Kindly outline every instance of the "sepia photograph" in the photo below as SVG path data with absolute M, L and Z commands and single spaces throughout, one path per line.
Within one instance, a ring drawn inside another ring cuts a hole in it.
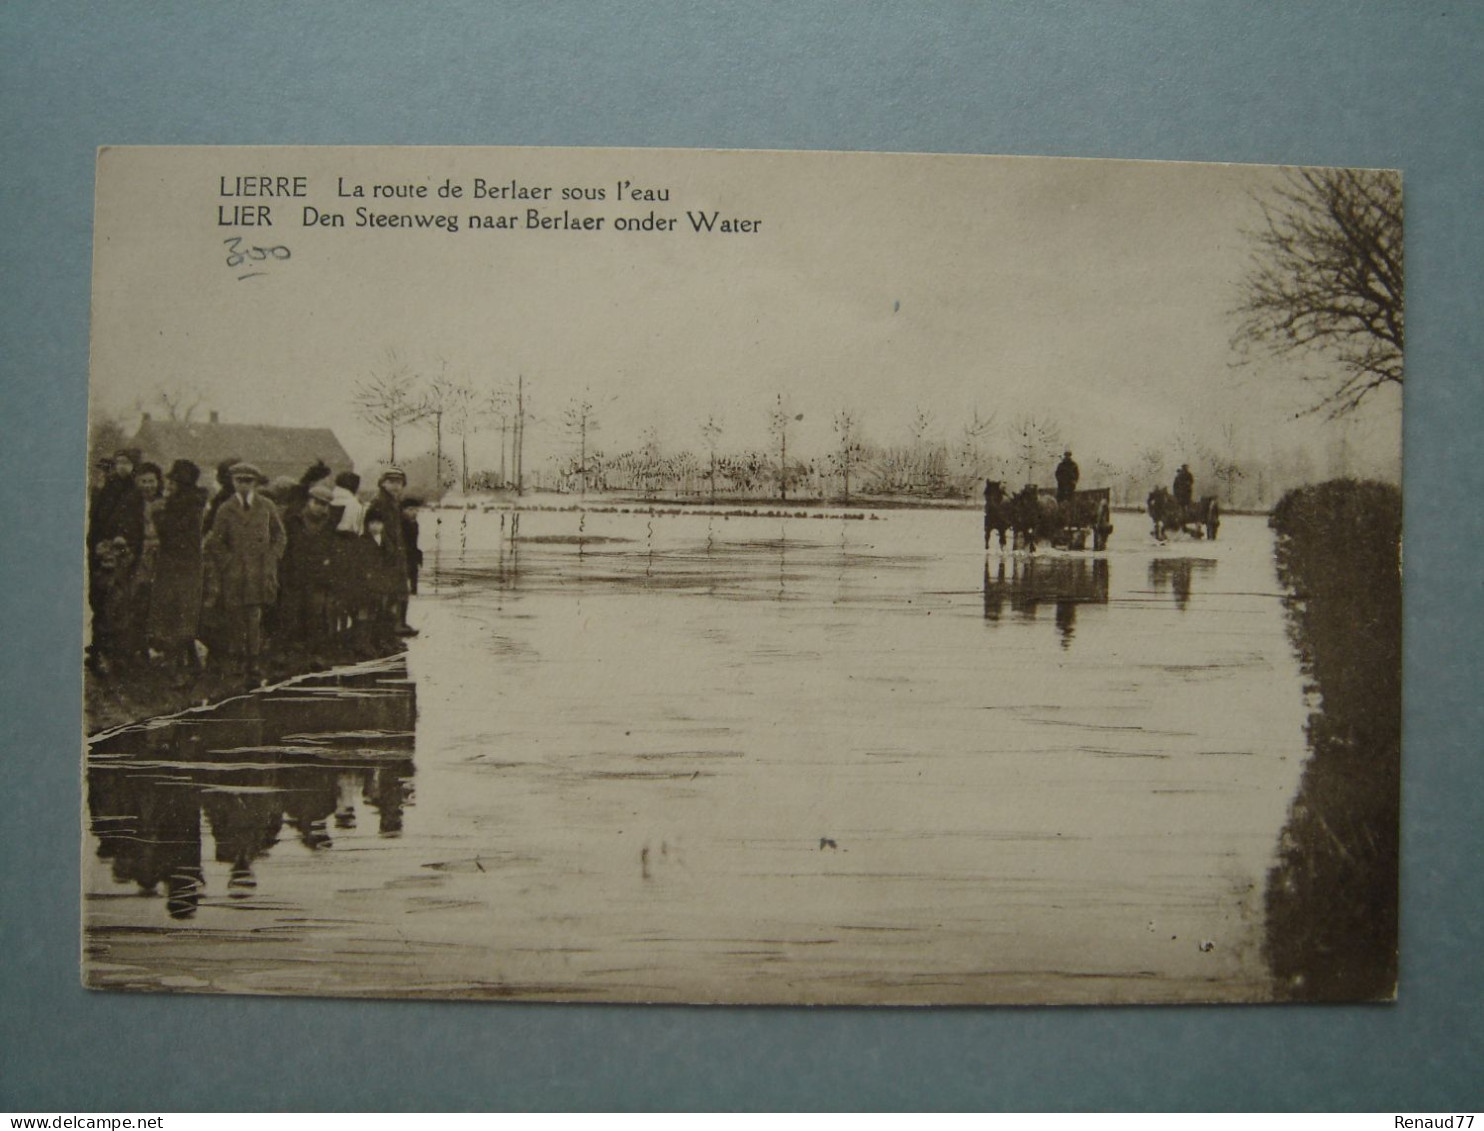
M 102 991 L 579 1002 L 930 1006 L 1393 1001 L 1398 969 L 1404 296 L 1402 176 L 1391 170 L 929 154 L 638 149 L 367 147 L 104 147 L 97 154 L 88 418 L 81 897 L 83 985 Z

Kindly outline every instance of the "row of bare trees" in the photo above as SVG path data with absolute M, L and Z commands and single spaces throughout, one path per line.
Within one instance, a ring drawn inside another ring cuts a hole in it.
M 446 360 L 439 359 L 436 372 L 430 376 L 419 372 L 395 350 L 389 350 L 382 366 L 356 385 L 352 396 L 357 418 L 387 436 L 388 462 L 396 463 L 398 435 L 417 425 L 433 430 L 435 467 L 441 481 L 445 460 L 443 445 L 445 433 L 459 440 L 459 482 L 466 492 L 471 484 L 468 450 L 470 436 L 497 425 L 500 435 L 499 485 L 523 483 L 524 442 L 527 419 L 524 377 L 518 377 L 515 386 L 482 387 L 451 371 Z
M 557 489 L 584 495 L 589 491 L 623 491 L 655 496 L 775 495 L 781 502 L 800 495 L 848 501 L 861 495 L 959 499 L 977 494 L 985 478 L 997 478 L 1010 485 L 1050 482 L 1052 468 L 1064 449 L 1061 426 L 1046 414 L 1023 414 L 1002 427 L 994 416 L 975 412 L 945 439 L 937 433 L 932 412 L 914 409 L 904 442 L 881 444 L 867 438 L 859 414 L 848 407 L 833 414 L 831 447 L 803 455 L 794 432 L 803 415 L 793 411 L 780 393 L 766 412 L 769 448 L 725 451 L 726 424 L 717 414 L 709 414 L 697 430 L 702 450 L 664 450 L 656 427 L 644 428 L 637 446 L 614 453 L 605 451 L 597 441 L 602 432 L 602 404 L 588 392 L 573 398 L 561 417 L 570 452 L 553 460 L 552 471 Z M 1153 485 L 1168 484 L 1180 463 L 1190 463 L 1207 491 L 1231 503 L 1254 460 L 1239 453 L 1236 424 L 1228 423 L 1214 442 L 1183 422 L 1164 446 L 1143 449 L 1134 459 L 1116 464 L 1092 454 L 1083 458 L 1084 483 L 1111 486 L 1119 499 L 1140 499 Z

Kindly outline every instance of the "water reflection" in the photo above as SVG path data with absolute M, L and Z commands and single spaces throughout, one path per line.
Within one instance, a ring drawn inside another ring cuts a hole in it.
M 1151 559 L 1148 570 L 1149 587 L 1156 592 L 1169 588 L 1173 594 L 1177 608 L 1183 612 L 1188 608 L 1193 588 L 1193 578 L 1196 573 L 1207 574 L 1214 570 L 1217 564 L 1215 560 L 1181 557 Z
M 227 896 L 241 900 L 255 891 L 254 863 L 267 855 L 288 828 L 305 847 L 319 851 L 333 845 L 332 829 L 355 829 L 358 805 L 375 812 L 380 835 L 398 835 L 412 794 L 415 689 L 399 659 L 366 671 L 319 677 L 267 693 L 245 696 L 153 727 L 129 729 L 96 741 L 89 752 L 87 775 L 88 807 L 99 858 L 110 861 L 113 878 L 144 893 L 164 892 L 169 917 L 191 918 L 204 896 L 203 816 L 215 845 L 214 860 L 228 867 Z
M 409 648 L 418 688 L 416 807 L 409 806 L 411 692 L 389 668 L 370 681 L 245 700 L 167 727 L 98 743 L 89 780 L 97 834 L 87 846 L 88 984 L 105 988 L 630 1001 L 823 1002 L 1249 1000 L 1274 994 L 1263 950 L 1262 886 L 1300 774 L 1304 709 L 1273 580 L 1271 536 L 1258 518 L 1238 517 L 1220 550 L 1222 595 L 1177 615 L 1167 588 L 1150 601 L 1147 552 L 992 556 L 981 595 L 964 574 L 983 564 L 972 514 L 896 511 L 876 521 L 609 514 L 525 513 L 515 541 L 509 514 L 472 512 L 464 551 L 450 520 Z
M 1026 558 L 985 565 L 983 610 L 985 620 L 1000 621 L 1008 604 L 1009 611 L 1026 619 L 1034 619 L 1041 605 L 1054 604 L 1056 625 L 1063 648 L 1069 648 L 1075 635 L 1077 607 L 1084 604 L 1107 605 L 1109 600 L 1109 561 L 1105 558 Z

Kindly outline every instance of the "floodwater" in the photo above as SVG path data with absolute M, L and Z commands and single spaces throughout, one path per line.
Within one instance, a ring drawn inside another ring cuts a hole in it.
M 1263 957 L 1264 884 L 1304 765 L 1306 705 L 1263 518 L 1228 517 L 1218 542 L 1153 543 L 1143 516 L 1121 514 L 1107 554 L 983 552 L 977 512 L 885 510 L 870 518 L 522 512 L 431 512 L 424 517 L 425 575 L 411 618 L 422 630 L 403 658 L 311 679 L 93 742 L 87 776 L 89 830 L 84 850 L 86 984 L 199 991 L 642 1001 L 906 1003 L 1268 1000 L 1274 991 Z

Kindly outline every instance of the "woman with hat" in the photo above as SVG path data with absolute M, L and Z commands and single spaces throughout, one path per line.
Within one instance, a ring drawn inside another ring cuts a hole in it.
M 150 646 L 164 653 L 168 660 L 181 666 L 182 676 L 196 668 L 197 660 L 195 645 L 202 603 L 203 583 L 202 527 L 208 492 L 199 486 L 200 468 L 189 460 L 177 459 L 165 475 L 164 499 L 151 514 L 157 543 L 153 583 L 148 610 L 146 636 Z

